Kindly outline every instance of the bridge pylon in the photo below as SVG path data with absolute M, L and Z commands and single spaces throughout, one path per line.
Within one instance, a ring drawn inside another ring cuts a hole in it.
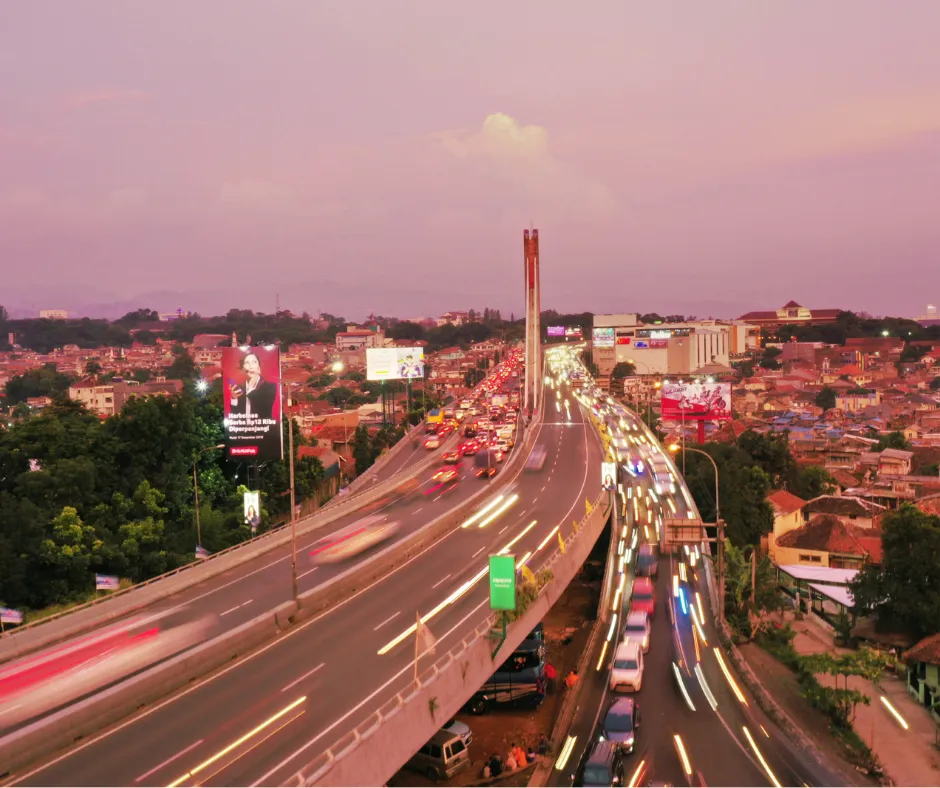
M 540 299 L 539 244 L 538 229 L 523 231 L 524 251 L 524 266 L 526 305 L 526 336 L 525 343 L 526 357 L 525 380 L 523 403 L 523 411 L 530 419 L 540 406 L 539 397 L 542 388 L 540 383 L 542 375 L 540 320 Z

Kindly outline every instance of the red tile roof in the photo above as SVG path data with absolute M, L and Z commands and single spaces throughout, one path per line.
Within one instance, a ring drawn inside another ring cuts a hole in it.
M 783 535 L 777 541 L 778 546 L 855 556 L 867 556 L 873 563 L 881 563 L 882 549 L 880 536 L 872 536 L 832 515 L 821 514 L 814 517 L 806 524 Z
M 904 654 L 904 660 L 911 662 L 920 662 L 932 665 L 940 665 L 940 633 L 928 636 L 916 644 Z
M 786 490 L 773 490 L 766 498 L 777 515 L 788 515 L 802 508 L 807 502 L 801 498 L 793 494 Z

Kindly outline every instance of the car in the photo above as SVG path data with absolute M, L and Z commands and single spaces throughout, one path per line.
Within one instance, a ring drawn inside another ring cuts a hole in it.
M 658 572 L 658 561 L 655 546 L 648 544 L 644 544 L 639 547 L 637 562 L 636 575 L 643 577 L 655 577 Z
M 457 736 L 462 740 L 467 747 L 472 742 L 472 730 L 468 725 L 455 719 L 451 719 L 440 729 Z
M 629 692 L 637 692 L 641 690 L 644 666 L 643 654 L 639 643 L 628 641 L 623 641 L 616 648 L 611 666 L 609 685 L 611 691 L 622 689 Z
M 543 445 L 537 445 L 530 454 L 525 466 L 526 471 L 533 472 L 540 471 L 544 465 L 547 455 L 547 451 Z
M 324 564 L 335 563 L 354 556 L 394 536 L 399 528 L 399 522 L 390 522 L 385 515 L 373 515 L 357 521 L 315 542 L 309 554 L 315 564 Z
M 584 786 L 612 786 L 624 784 L 624 772 L 622 755 L 618 747 L 613 743 L 606 741 L 594 741 L 589 747 L 580 766 L 577 784 Z
M 460 462 L 461 453 L 453 451 L 443 453 L 442 458 L 442 462 L 450 464 L 456 464 Z
M 639 577 L 635 579 L 632 594 L 630 611 L 641 611 L 646 613 L 651 619 L 655 611 L 655 588 L 651 579 L 647 577 Z
M 632 641 L 639 642 L 644 653 L 648 652 L 650 643 L 651 632 L 651 628 L 648 615 L 642 611 L 632 611 L 627 616 L 624 633 L 624 638 Z
M 458 471 L 452 467 L 446 467 L 439 470 L 432 478 L 435 481 L 442 484 L 456 481 L 458 478 Z
M 494 477 L 498 472 L 498 467 L 494 466 L 488 467 L 482 467 L 477 470 L 476 474 L 478 478 L 482 478 L 487 479 Z
M 459 447 L 459 453 L 463 456 L 474 456 L 479 449 L 479 444 L 475 441 L 468 441 Z
M 424 443 L 424 447 L 429 450 L 434 450 L 440 447 L 441 443 L 439 436 L 433 436 L 426 439 Z
M 602 724 L 602 734 L 604 739 L 614 744 L 621 752 L 629 754 L 635 750 L 637 731 L 639 724 L 639 706 L 633 698 L 627 697 L 615 698 L 609 707 Z

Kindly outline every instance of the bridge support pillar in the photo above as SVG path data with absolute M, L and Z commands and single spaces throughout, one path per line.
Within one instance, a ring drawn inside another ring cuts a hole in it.
M 523 236 L 524 244 L 524 265 L 526 304 L 526 337 L 525 344 L 526 356 L 525 385 L 523 401 L 523 411 L 530 419 L 539 409 L 539 394 L 541 390 L 541 369 L 540 300 L 539 262 L 539 248 L 538 229 L 524 230 Z

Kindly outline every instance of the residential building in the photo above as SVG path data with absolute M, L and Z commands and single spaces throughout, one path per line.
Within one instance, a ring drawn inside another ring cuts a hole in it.
M 859 569 L 867 562 L 880 563 L 882 554 L 880 533 L 856 527 L 833 515 L 820 514 L 814 516 L 803 525 L 787 532 L 774 540 L 775 544 L 771 554 L 773 562 L 778 565 L 811 565 L 841 569 Z
M 846 523 L 859 528 L 870 530 L 874 528 L 875 518 L 886 511 L 886 507 L 852 496 L 823 495 L 809 501 L 803 508 L 803 517 L 807 521 L 817 515 L 825 514 L 836 517 Z
M 920 641 L 904 654 L 904 660 L 907 666 L 907 689 L 928 711 L 936 723 L 940 725 L 940 632 L 929 636 Z
M 341 352 L 346 351 L 356 351 L 371 348 L 384 348 L 385 338 L 384 332 L 377 328 L 374 330 L 357 328 L 349 325 L 346 332 L 338 332 L 335 339 L 336 349 Z
M 739 317 L 738 321 L 755 325 L 768 332 L 773 332 L 786 325 L 818 325 L 830 323 L 834 323 L 842 310 L 836 309 L 809 309 L 791 300 L 783 306 L 773 311 L 755 311 L 749 312 Z
M 853 413 L 861 411 L 867 408 L 877 406 L 881 404 L 881 393 L 878 391 L 865 391 L 865 393 L 853 393 L 852 391 L 836 395 L 835 404 L 835 409 L 848 413 Z
M 174 395 L 182 390 L 183 384 L 182 380 L 171 380 L 140 383 L 133 381 L 114 380 L 108 383 L 98 384 L 95 378 L 86 378 L 72 384 L 69 388 L 70 399 L 81 403 L 90 411 L 104 418 L 120 413 L 127 401 L 134 396 L 145 396 Z
M 39 319 L 60 320 L 65 320 L 69 318 L 69 313 L 67 310 L 55 309 L 44 309 L 39 311 Z
M 774 515 L 773 529 L 768 540 L 768 549 L 772 558 L 774 557 L 776 540 L 785 534 L 802 526 L 804 522 L 802 508 L 808 503 L 803 499 L 785 490 L 775 490 L 767 495 L 767 500 L 770 505 Z

